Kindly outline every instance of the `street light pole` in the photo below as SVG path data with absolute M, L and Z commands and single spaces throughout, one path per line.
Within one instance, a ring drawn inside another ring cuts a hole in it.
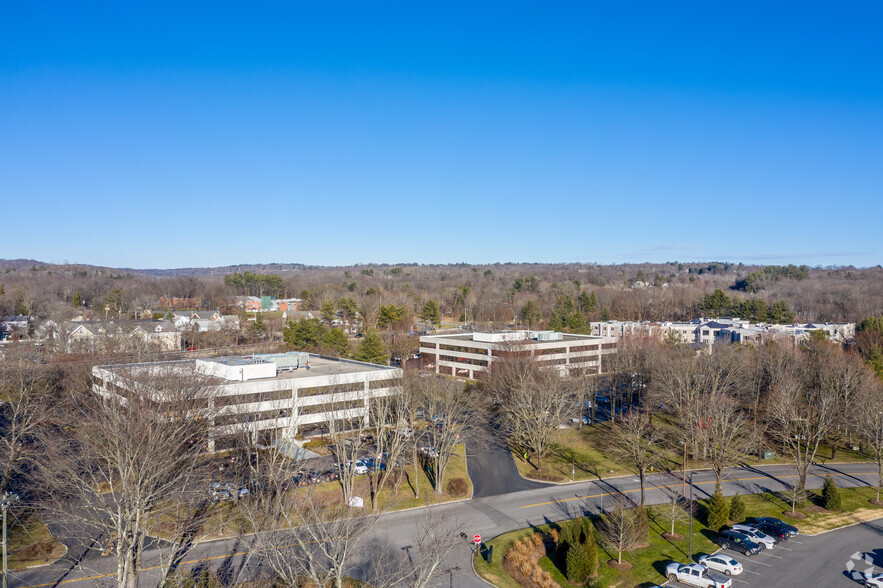
M 689 540 L 689 558 L 692 562 L 693 552 L 692 548 L 694 508 L 693 501 L 693 476 L 691 471 L 690 482 L 689 511 L 690 511 Z
M 7 526 L 7 512 L 13 501 L 18 499 L 17 494 L 11 494 L 5 493 L 0 501 L 0 509 L 2 509 L 2 588 L 8 588 L 8 562 L 7 555 L 8 551 Z

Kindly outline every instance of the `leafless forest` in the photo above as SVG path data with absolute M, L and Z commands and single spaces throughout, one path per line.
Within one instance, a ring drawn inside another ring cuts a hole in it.
M 130 313 L 162 308 L 161 300 L 187 299 L 193 309 L 222 309 L 230 305 L 231 295 L 256 293 L 225 284 L 224 275 L 247 272 L 278 277 L 275 296 L 304 298 L 306 309 L 318 310 L 324 302 L 349 298 L 369 314 L 381 305 L 397 304 L 416 316 L 427 300 L 437 300 L 446 319 L 503 325 L 518 321 L 526 304 L 533 301 L 543 322 L 564 296 L 576 301 L 582 292 L 595 293 L 598 305 L 587 313 L 589 319 L 613 318 L 621 320 L 685 320 L 701 315 L 703 297 L 719 288 L 731 297 L 786 302 L 797 321 L 855 322 L 883 311 L 883 270 L 880 266 L 859 269 L 851 267 L 806 268 L 798 278 L 764 272 L 764 267 L 724 263 L 684 263 L 609 265 L 570 264 L 416 265 L 376 265 L 341 267 L 311 267 L 289 264 L 278 264 L 178 270 L 127 270 L 78 265 L 50 265 L 28 260 L 0 261 L 0 314 L 25 314 L 63 320 L 85 309 L 100 310 L 111 300 L 120 311 Z M 743 283 L 752 276 L 759 277 L 746 292 Z

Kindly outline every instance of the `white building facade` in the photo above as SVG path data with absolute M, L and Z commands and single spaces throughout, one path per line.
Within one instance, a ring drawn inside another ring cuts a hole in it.
M 269 354 L 108 366 L 93 367 L 94 391 L 103 395 L 120 397 L 134 393 L 147 393 L 159 395 L 159 391 L 145 391 L 145 387 L 136 383 L 138 371 L 159 370 L 202 379 L 206 383 L 201 388 L 211 418 L 209 452 L 230 448 L 244 434 L 250 435 L 253 441 L 267 445 L 279 440 L 346 430 L 357 424 L 369 425 L 371 399 L 400 393 L 402 370 L 397 368 L 294 352 L 282 354 Z
M 594 373 L 601 373 L 603 369 L 603 356 L 615 353 L 617 344 L 616 338 L 561 333 L 550 331 L 505 331 L 494 333 L 481 333 L 425 335 L 420 337 L 420 351 L 423 365 L 428 368 L 430 364 L 436 373 L 464 378 L 475 379 L 488 369 L 492 362 L 499 359 L 503 355 L 514 350 L 532 352 L 541 366 L 554 367 L 563 372 L 573 369 L 587 370 Z

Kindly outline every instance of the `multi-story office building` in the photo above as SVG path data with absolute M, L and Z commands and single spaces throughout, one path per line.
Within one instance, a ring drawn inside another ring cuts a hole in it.
M 141 375 L 153 373 L 166 373 L 172 377 L 193 378 L 199 381 L 198 394 L 205 398 L 205 409 L 211 420 L 209 450 L 213 451 L 228 448 L 243 434 L 250 434 L 254 441 L 268 445 L 279 438 L 294 439 L 297 434 L 313 435 L 353 428 L 354 421 L 369 425 L 369 407 L 372 399 L 399 393 L 402 373 L 401 369 L 354 361 L 333 359 L 310 354 L 295 353 L 237 356 L 151 363 L 96 366 L 93 370 L 95 391 L 106 396 L 124 397 L 131 394 L 150 394 L 157 402 L 162 402 L 162 391 L 150 387 L 150 382 L 155 380 Z
M 529 352 L 536 356 L 540 365 L 554 367 L 562 371 L 573 369 L 589 370 L 599 374 L 603 369 L 603 356 L 616 352 L 616 338 L 571 334 L 549 331 L 505 331 L 493 333 L 473 332 L 474 333 L 428 335 L 420 337 L 420 350 L 424 367 L 432 367 L 436 373 L 472 379 L 479 378 L 495 360 L 510 352 Z

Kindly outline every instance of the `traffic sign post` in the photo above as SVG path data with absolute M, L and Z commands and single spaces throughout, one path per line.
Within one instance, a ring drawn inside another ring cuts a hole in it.
M 481 536 L 477 534 L 473 536 L 473 540 L 476 545 L 477 545 L 481 543 Z

